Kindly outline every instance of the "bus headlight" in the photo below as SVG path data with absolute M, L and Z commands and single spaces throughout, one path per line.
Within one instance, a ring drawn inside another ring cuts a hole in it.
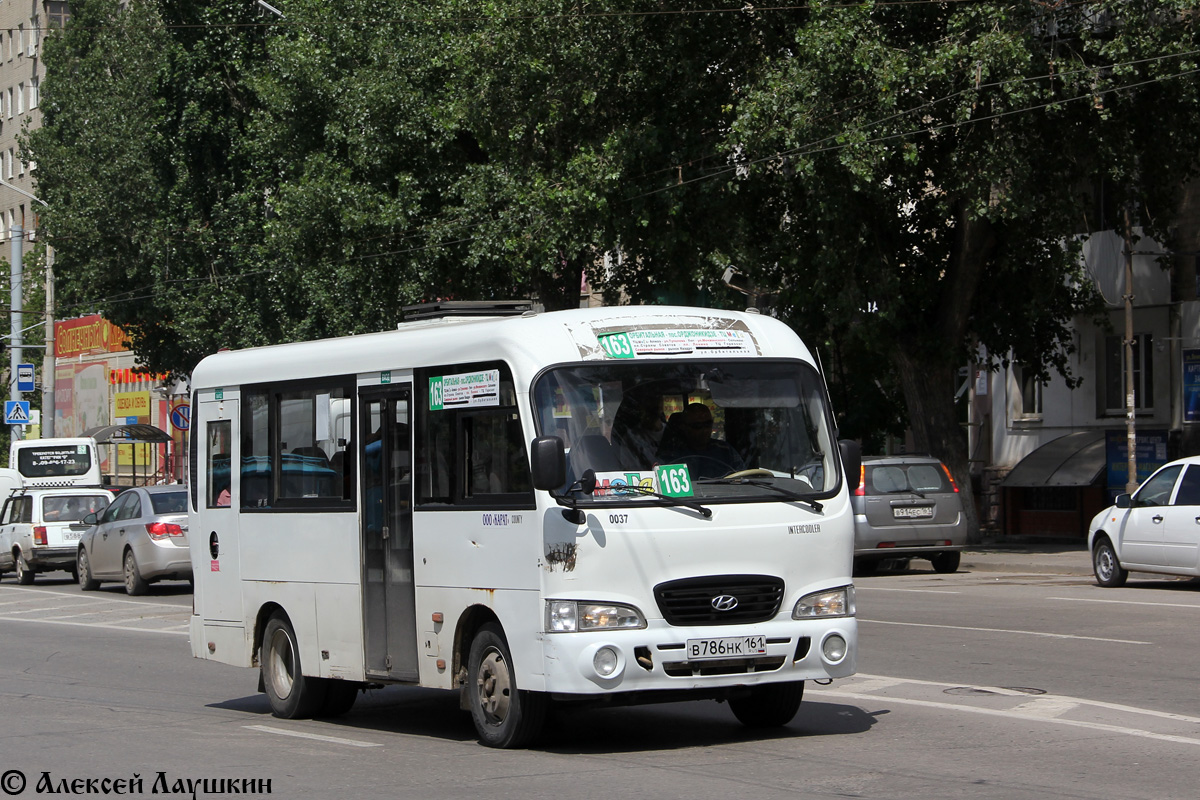
M 804 619 L 854 616 L 856 614 L 854 585 L 809 594 L 801 598 L 796 604 L 792 613 L 793 619 Z
M 546 606 L 546 631 L 551 632 L 576 632 L 596 630 L 639 629 L 647 627 L 645 621 L 639 611 L 632 607 L 623 605 L 561 600 L 549 600 Z

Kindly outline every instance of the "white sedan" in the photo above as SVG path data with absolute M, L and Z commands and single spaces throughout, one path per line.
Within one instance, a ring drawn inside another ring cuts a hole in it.
M 1189 457 L 1168 463 L 1155 472 L 1132 494 L 1118 494 L 1115 504 L 1095 517 L 1089 526 L 1088 543 L 1097 584 L 1108 588 L 1124 585 L 1130 570 L 1184 576 L 1200 576 L 1200 457 Z

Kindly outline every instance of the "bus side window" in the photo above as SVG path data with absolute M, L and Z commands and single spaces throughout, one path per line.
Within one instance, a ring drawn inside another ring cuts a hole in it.
M 229 420 L 209 422 L 207 430 L 206 474 L 207 482 L 206 504 L 209 508 L 230 506 L 232 472 L 230 451 L 231 424 Z
M 465 471 L 469 481 L 463 496 L 491 495 L 532 492 L 531 478 L 518 415 L 506 410 L 464 417 L 463 421 L 468 465 Z

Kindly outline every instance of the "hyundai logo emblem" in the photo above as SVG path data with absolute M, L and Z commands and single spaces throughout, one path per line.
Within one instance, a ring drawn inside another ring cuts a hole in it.
M 715 610 L 724 612 L 733 610 L 738 604 L 738 599 L 730 595 L 720 595 L 712 598 L 711 605 Z

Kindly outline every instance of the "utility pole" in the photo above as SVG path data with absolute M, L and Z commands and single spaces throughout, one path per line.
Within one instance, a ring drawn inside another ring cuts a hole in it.
M 48 244 L 46 248 L 45 305 L 44 337 L 45 341 L 42 370 L 42 385 L 41 434 L 43 438 L 53 438 L 55 434 L 55 384 L 56 380 L 55 357 L 54 291 L 55 287 L 53 268 L 54 258 L 54 248 Z
M 22 264 L 23 232 L 21 224 L 15 221 L 10 229 L 11 241 L 10 278 L 10 320 L 11 324 L 10 351 L 10 400 L 21 401 L 21 393 L 18 389 L 18 367 L 23 357 L 23 337 L 22 333 L 23 323 L 23 268 Z M 21 425 L 10 426 L 12 440 L 18 440 L 23 438 L 24 431 Z
M 1123 226 L 1125 265 L 1125 292 L 1124 296 L 1125 324 L 1124 346 L 1125 368 L 1127 448 L 1128 447 L 1126 492 L 1131 494 L 1137 489 L 1136 426 L 1135 418 L 1136 406 L 1136 399 L 1133 364 L 1134 344 L 1133 303 L 1133 259 L 1130 216 L 1128 204 L 1124 209 Z

